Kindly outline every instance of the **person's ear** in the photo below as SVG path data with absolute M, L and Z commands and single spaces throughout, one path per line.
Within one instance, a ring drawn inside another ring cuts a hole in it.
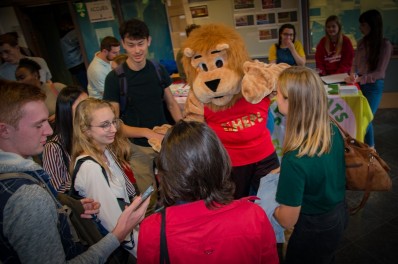
M 9 138 L 11 134 L 10 126 L 8 124 L 4 123 L 0 123 L 0 138 L 5 139 Z
M 148 39 L 148 48 L 150 46 L 151 42 L 152 38 L 151 40 L 151 36 L 149 36 Z
M 82 133 L 86 134 L 84 135 L 87 136 L 89 138 L 91 138 L 91 133 L 90 129 L 88 129 Z

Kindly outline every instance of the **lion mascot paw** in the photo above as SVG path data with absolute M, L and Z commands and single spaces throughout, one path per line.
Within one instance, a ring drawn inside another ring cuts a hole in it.
M 241 83 L 243 97 L 250 103 L 255 104 L 259 102 L 274 91 L 276 91 L 275 85 L 280 72 L 289 67 L 289 65 L 284 63 L 278 64 L 267 64 L 257 60 L 253 61 L 248 61 L 243 64 L 244 75 Z

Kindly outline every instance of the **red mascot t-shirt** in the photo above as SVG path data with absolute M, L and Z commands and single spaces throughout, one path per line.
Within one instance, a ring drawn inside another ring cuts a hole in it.
M 271 100 L 267 97 L 255 105 L 248 102 L 243 98 L 239 99 L 232 108 L 221 111 L 214 112 L 205 106 L 204 109 L 204 117 L 207 124 L 213 129 L 220 139 L 229 154 L 233 166 L 241 166 L 251 164 L 259 161 L 271 155 L 275 150 L 271 138 L 270 132 L 266 126 L 268 115 L 268 110 Z

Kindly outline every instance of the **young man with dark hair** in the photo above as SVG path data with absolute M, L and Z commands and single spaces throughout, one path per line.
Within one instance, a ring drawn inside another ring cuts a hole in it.
M 0 222 L 0 263 L 62 263 L 73 259 L 73 263 L 104 263 L 110 255 L 139 222 L 143 219 L 148 204 L 147 200 L 138 210 L 137 208 L 142 198 L 136 198 L 132 204 L 126 208 L 118 220 L 116 227 L 97 243 L 83 253 L 80 247 L 72 240 L 71 229 L 65 215 L 57 212 L 62 209 L 60 204 L 55 200 L 56 192 L 50 183 L 50 176 L 36 163 L 30 157 L 40 154 L 47 139 L 53 132 L 48 122 L 48 111 L 44 103 L 45 95 L 38 87 L 27 84 L 0 80 Z M 82 217 L 90 218 L 99 211 L 99 204 L 90 199 L 81 199 L 85 211 Z M 21 179 L 21 175 L 27 177 Z
M 18 44 L 18 35 L 12 32 L 11 32 L 0 35 L 0 55 L 4 63 L 0 65 L 0 79 L 11 80 L 15 81 L 15 72 L 19 62 L 23 58 L 28 58 L 35 61 L 39 64 L 41 68 L 40 73 L 40 81 L 44 83 L 50 81 L 51 81 L 52 76 L 46 62 L 43 58 L 37 57 L 28 57 L 22 54 L 20 48 Z
M 152 130 L 155 126 L 160 126 L 167 123 L 163 106 L 163 100 L 165 101 L 168 109 L 173 119 L 178 122 L 182 117 L 182 113 L 169 88 L 172 81 L 167 71 L 162 65 L 158 65 L 160 72 L 157 72 L 157 66 L 146 58 L 152 39 L 149 33 L 149 29 L 145 23 L 137 19 L 132 19 L 122 24 L 119 29 L 122 44 L 128 56 L 126 62 L 121 65 L 127 81 L 127 101 L 120 118 L 124 121 L 123 131 L 128 138 L 132 141 L 133 155 L 131 161 L 132 168 L 137 181 L 138 188 L 142 192 L 151 184 L 156 186 L 154 174 L 154 160 L 157 155 L 148 143 L 148 139 L 155 138 L 161 140 L 164 136 L 156 133 Z M 121 96 L 119 77 L 116 71 L 111 71 L 106 78 L 104 94 L 103 99 L 111 101 L 119 113 Z M 152 195 L 152 203 L 149 208 L 152 210 L 156 196 Z
M 111 61 L 119 54 L 120 50 L 120 42 L 115 38 L 111 36 L 106 36 L 101 42 L 100 51 L 96 53 L 92 61 L 89 66 L 87 71 L 88 81 L 88 85 L 87 89 L 90 97 L 102 99 L 104 90 L 105 79 L 108 73 L 112 70 L 111 65 Z

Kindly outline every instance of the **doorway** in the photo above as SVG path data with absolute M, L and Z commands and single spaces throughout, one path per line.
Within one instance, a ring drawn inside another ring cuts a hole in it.
M 54 3 L 50 4 L 37 6 L 28 6 L 20 8 L 20 13 L 24 22 L 25 32 L 31 35 L 26 37 L 30 39 L 35 50 L 37 51 L 35 56 L 39 56 L 45 59 L 51 72 L 53 82 L 59 82 L 68 85 L 80 85 L 80 83 L 74 78 L 66 67 L 60 44 L 61 37 L 60 24 L 60 18 L 67 16 L 71 16 L 69 7 L 67 3 Z M 83 87 L 84 90 L 87 87 Z

